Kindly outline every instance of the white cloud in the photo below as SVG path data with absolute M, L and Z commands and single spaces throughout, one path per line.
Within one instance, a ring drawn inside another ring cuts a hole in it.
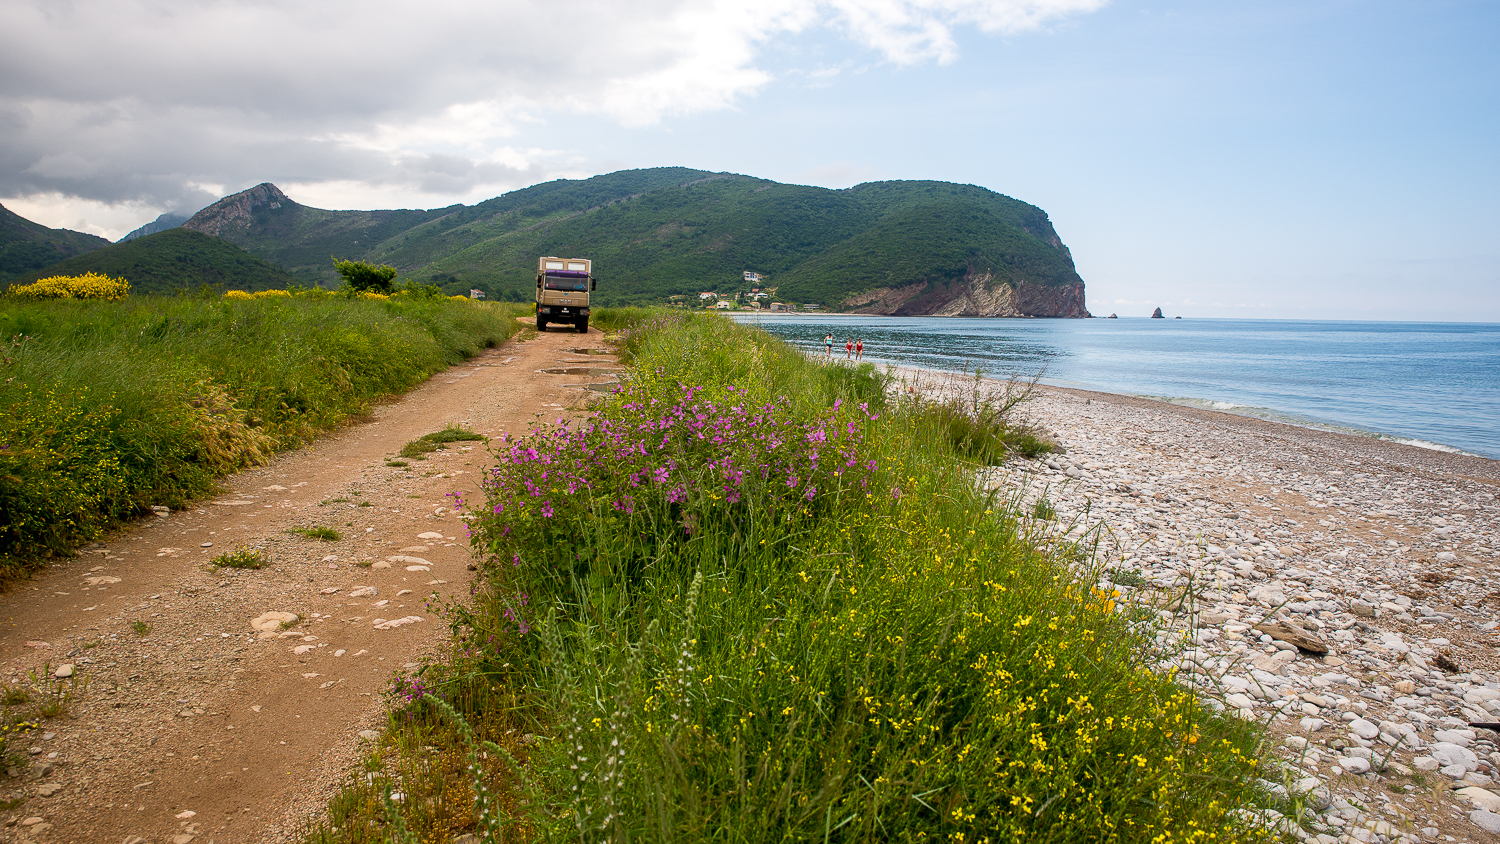
M 267 179 L 361 200 L 374 195 L 462 199 L 491 194 L 565 172 L 575 165 L 562 125 L 580 115 L 595 115 L 629 127 L 727 107 L 762 90 L 775 78 L 757 59 L 770 41 L 819 28 L 832 28 L 896 66 L 958 58 L 954 32 L 967 26 L 992 34 L 1017 33 L 1102 6 L 1105 0 L 641 0 L 625 3 L 566 0 L 516 2 L 357 0 L 7 0 L 0 13 L 0 197 L 58 195 L 110 205 L 191 211 L 216 197 L 209 185 L 234 190 Z
M 1105 6 L 1105 0 L 1016 0 L 1009 2 L 990 0 L 829 0 L 828 5 L 836 10 L 836 21 L 859 42 L 879 51 L 889 60 L 899 64 L 914 64 L 928 59 L 950 64 L 959 57 L 952 30 L 959 27 L 973 26 L 986 33 L 1009 34 L 1037 28 L 1050 21 L 1067 15 L 1094 11 Z
M 70 229 L 96 235 L 113 241 L 161 213 L 146 203 L 138 202 L 124 202 L 108 203 L 50 192 L 4 200 L 1 204 L 14 213 L 33 221 L 43 221 L 50 226 Z

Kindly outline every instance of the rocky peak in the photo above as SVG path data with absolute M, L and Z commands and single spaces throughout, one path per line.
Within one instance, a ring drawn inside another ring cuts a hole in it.
M 195 214 L 181 227 L 215 236 L 223 236 L 229 229 L 246 227 L 256 212 L 296 205 L 274 184 L 267 182 L 222 199 Z

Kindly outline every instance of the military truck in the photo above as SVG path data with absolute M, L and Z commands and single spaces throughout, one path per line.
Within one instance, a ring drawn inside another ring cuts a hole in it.
M 587 333 L 590 308 L 590 294 L 596 287 L 596 281 L 591 274 L 591 259 L 565 259 L 548 256 L 539 259 L 536 281 L 536 321 L 538 332 L 545 331 L 549 323 L 573 324 L 580 332 Z

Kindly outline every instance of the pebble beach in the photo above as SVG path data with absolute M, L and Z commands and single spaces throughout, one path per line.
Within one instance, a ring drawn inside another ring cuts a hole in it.
M 1159 615 L 1156 660 L 1213 707 L 1266 725 L 1282 770 L 1266 772 L 1267 788 L 1290 796 L 1303 821 L 1268 817 L 1301 839 L 1318 842 L 1500 841 L 1500 733 L 1471 724 L 1500 722 L 1500 505 L 1500 461 L 1123 396 L 1039 386 L 1016 412 L 1060 443 L 1062 451 L 989 470 L 984 483 L 1020 499 L 1023 509 L 1039 515 L 1049 540 L 1092 549 L 1102 588 L 1118 590 L 1122 606 Z M 967 395 L 975 380 L 901 369 L 901 389 L 932 395 Z M 1006 385 L 989 380 L 980 389 L 1000 393 Z

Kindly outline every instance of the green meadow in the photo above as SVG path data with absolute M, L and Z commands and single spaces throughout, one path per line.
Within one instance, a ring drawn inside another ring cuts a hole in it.
M 434 373 L 516 333 L 515 309 L 438 297 L 397 296 L 387 299 L 352 299 L 314 291 L 295 296 L 273 291 L 243 298 L 138 296 L 114 301 L 78 299 L 31 301 L 0 299 L 0 568 L 11 577 L 49 555 L 66 553 L 156 505 L 173 508 L 214 491 L 217 477 L 261 462 L 276 451 L 299 446 L 365 412 L 376 400 L 408 390 Z
M 1197 842 L 1274 840 L 1277 802 L 1264 787 L 1258 729 L 1205 708 L 1192 691 L 1152 668 L 1156 613 L 1118 605 L 1086 549 L 1046 538 L 1042 513 L 980 486 L 979 468 L 1049 446 L 979 399 L 944 404 L 887 394 L 885 377 L 873 368 L 814 362 L 761 332 L 713 316 L 677 317 L 643 313 L 595 315 L 595 324 L 626 325 L 620 345 L 631 371 L 621 391 L 600 400 L 592 418 L 489 444 L 496 461 L 482 498 L 467 502 L 474 544 L 484 563 L 471 600 L 439 607 L 455 634 L 451 658 L 394 679 L 389 728 L 322 821 L 306 832 L 307 842 L 444 841 L 472 832 L 481 841 Z

